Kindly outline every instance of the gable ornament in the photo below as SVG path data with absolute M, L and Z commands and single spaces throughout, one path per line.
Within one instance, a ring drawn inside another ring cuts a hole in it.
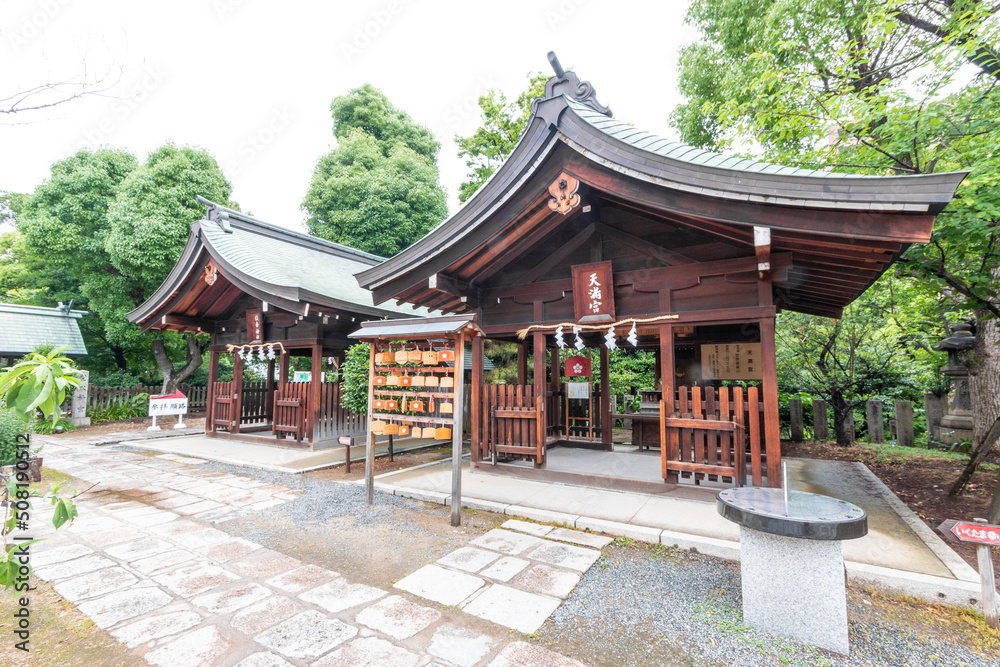
M 579 186 L 579 180 L 564 172 L 549 186 L 548 191 L 551 196 L 548 202 L 549 209 L 565 215 L 578 206 L 581 201 L 580 197 L 577 193 Z

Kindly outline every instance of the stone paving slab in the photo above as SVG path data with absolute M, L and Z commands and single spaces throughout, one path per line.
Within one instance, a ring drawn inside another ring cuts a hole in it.
M 240 488 L 259 494 L 253 502 L 294 502 L 297 492 L 238 476 L 193 469 L 189 462 L 150 458 L 126 452 L 94 452 L 93 446 L 61 444 L 47 451 L 47 465 L 57 469 L 67 462 L 81 475 L 102 479 L 101 486 L 77 498 L 80 514 L 74 525 L 57 533 L 42 524 L 51 511 L 39 506 L 33 514 L 38 533 L 50 536 L 35 553 L 36 575 L 50 580 L 56 591 L 122 643 L 124 649 L 158 667 L 242 667 L 367 665 L 419 667 L 515 664 L 522 657 L 547 656 L 551 665 L 563 657 L 531 645 L 507 651 L 516 641 L 507 632 L 455 609 L 446 611 L 379 588 L 350 581 L 338 573 L 295 559 L 212 527 L 204 512 L 185 516 L 159 503 L 181 507 L 214 501 L 176 488 L 180 485 L 211 490 L 235 502 L 246 499 Z M 402 580 L 396 590 L 421 590 L 433 596 L 443 580 L 450 595 L 438 595 L 440 604 L 462 605 L 484 619 L 510 623 L 511 607 L 517 607 L 522 629 L 547 616 L 545 605 L 559 605 L 559 598 L 516 588 L 523 583 L 555 594 L 564 591 L 573 571 L 525 557 L 550 542 L 522 532 L 501 530 L 485 536 L 492 548 L 470 545 Z M 226 512 L 251 511 L 247 509 L 223 504 Z M 476 576 L 463 569 L 491 573 Z M 227 483 L 233 491 L 218 490 Z
M 471 614 L 527 634 L 535 632 L 560 605 L 560 600 L 530 593 L 507 585 L 495 584 L 473 599 L 463 610 Z

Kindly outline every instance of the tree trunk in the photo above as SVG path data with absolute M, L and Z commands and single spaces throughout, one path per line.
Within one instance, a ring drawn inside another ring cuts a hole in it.
M 834 428 L 837 444 L 843 446 L 850 446 L 854 444 L 854 436 L 853 403 L 846 400 L 841 392 L 831 392 L 830 401 L 834 417 Z
M 162 339 L 152 341 L 152 350 L 163 379 L 161 390 L 162 394 L 171 394 L 175 392 L 180 384 L 189 377 L 201 366 L 203 359 L 203 351 L 194 336 L 185 336 L 187 347 L 185 364 L 177 370 L 166 352 L 164 343 Z
M 120 370 L 127 371 L 128 369 L 128 364 L 123 348 L 119 346 L 109 346 L 109 348 L 113 354 L 117 366 Z

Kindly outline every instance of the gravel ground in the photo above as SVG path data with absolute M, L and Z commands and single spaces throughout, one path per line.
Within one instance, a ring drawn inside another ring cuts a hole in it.
M 898 667 L 1000 665 L 996 634 L 992 650 L 976 639 L 979 630 L 968 616 L 942 607 L 907 603 L 851 590 L 848 597 L 852 656 L 848 658 L 760 632 L 742 625 L 739 569 L 737 564 L 660 547 L 628 546 L 629 540 L 618 540 L 586 575 L 568 599 L 539 631 L 538 638 L 548 646 L 596 667 L 606 665 L 737 665 L 741 667 L 787 665 L 873 666 Z

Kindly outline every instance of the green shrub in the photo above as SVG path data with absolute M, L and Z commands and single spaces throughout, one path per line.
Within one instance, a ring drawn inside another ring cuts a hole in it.
M 0 466 L 12 465 L 16 459 L 16 453 L 19 436 L 29 432 L 29 428 L 12 409 L 0 408 Z
M 61 427 L 65 431 L 70 431 L 75 429 L 71 419 L 65 418 L 60 418 L 55 425 L 51 420 L 37 421 L 32 425 L 32 432 L 42 435 L 50 435 L 55 432 L 57 428 Z
M 149 393 L 139 393 L 127 401 L 113 403 L 107 407 L 95 408 L 88 411 L 88 415 L 93 423 L 98 423 L 116 421 L 138 417 L 144 417 L 148 415 Z

